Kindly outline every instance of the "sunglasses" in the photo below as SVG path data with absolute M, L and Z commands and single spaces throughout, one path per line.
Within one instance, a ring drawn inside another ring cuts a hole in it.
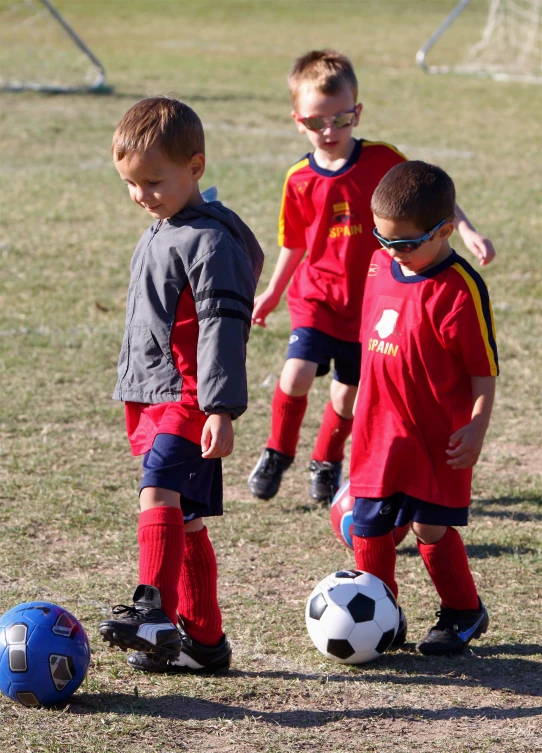
M 299 122 L 306 128 L 311 131 L 320 131 L 327 127 L 333 126 L 338 129 L 344 128 L 353 124 L 357 111 L 357 106 L 353 110 L 342 112 L 330 118 L 324 117 L 299 117 Z
M 411 252 L 416 251 L 419 247 L 430 239 L 438 229 L 449 220 L 446 219 L 442 221 L 420 238 L 414 239 L 407 239 L 389 240 L 379 234 L 376 228 L 372 232 L 382 246 L 387 249 L 392 249 L 399 252 Z

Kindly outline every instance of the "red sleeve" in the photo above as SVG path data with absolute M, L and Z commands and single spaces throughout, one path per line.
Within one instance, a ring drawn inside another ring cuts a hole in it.
M 284 185 L 281 210 L 279 218 L 279 225 L 278 244 L 287 248 L 307 248 L 305 236 L 306 223 L 301 202 L 301 195 L 296 189 L 288 175 Z
M 492 321 L 488 322 L 481 308 L 469 293 L 459 296 L 452 310 L 443 321 L 441 327 L 441 333 L 446 347 L 462 361 L 468 374 L 472 376 L 496 376 L 498 372 L 498 361 Z

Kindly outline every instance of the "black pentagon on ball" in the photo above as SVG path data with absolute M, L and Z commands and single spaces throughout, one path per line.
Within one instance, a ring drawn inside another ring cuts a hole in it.
M 346 607 L 351 615 L 355 623 L 358 623 L 370 621 L 374 618 L 375 610 L 375 603 L 373 599 L 362 594 L 358 593 L 348 604 Z
M 362 574 L 362 571 L 354 570 L 348 570 L 346 571 L 339 571 L 335 573 L 335 577 L 338 578 L 348 578 L 353 579 L 357 577 Z
M 331 655 L 341 659 L 346 659 L 350 657 L 355 652 L 348 640 L 329 639 L 327 644 L 326 651 Z
M 322 593 L 319 593 L 311 600 L 309 610 L 309 615 L 312 619 L 319 620 L 327 607 L 328 606 Z
M 384 632 L 379 642 L 375 648 L 376 651 L 380 654 L 384 653 L 388 649 L 392 643 L 395 636 L 395 629 L 391 629 L 385 632 Z
M 395 598 L 393 594 L 387 585 L 383 583 L 384 589 L 385 587 L 386 594 L 389 599 L 393 604 L 396 608 L 397 607 L 397 603 Z

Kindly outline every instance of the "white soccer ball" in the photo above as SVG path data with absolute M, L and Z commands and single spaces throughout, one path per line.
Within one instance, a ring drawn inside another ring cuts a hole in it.
M 376 659 L 389 648 L 397 632 L 399 621 L 399 611 L 394 597 L 389 588 L 377 576 L 357 570 L 347 570 L 334 573 L 323 579 L 313 590 L 306 604 L 306 623 L 309 634 L 315 646 L 325 657 L 337 662 L 347 664 L 362 664 Z

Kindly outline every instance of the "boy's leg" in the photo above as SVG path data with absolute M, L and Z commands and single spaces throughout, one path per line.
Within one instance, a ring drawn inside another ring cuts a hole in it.
M 322 420 L 311 459 L 311 483 L 310 494 L 313 499 L 323 502 L 330 502 L 340 486 L 345 444 L 352 431 L 353 419 L 353 408 L 357 392 L 357 386 L 341 383 L 335 379 L 331 381 L 330 392 L 331 401 L 326 404 L 323 414 Z
M 177 587 L 182 565 L 185 541 L 183 514 L 180 507 L 180 493 L 158 487 L 146 487 L 141 490 L 140 500 L 141 508 L 138 527 L 138 539 L 140 548 L 139 565 L 139 585 L 134 594 L 134 603 L 132 607 L 119 606 L 113 609 L 116 618 L 100 623 L 99 630 L 105 640 L 124 649 L 132 649 L 151 652 L 159 659 L 175 658 L 181 649 L 182 640 L 176 626 Z
M 147 654 L 139 652 L 128 657 L 128 663 L 132 668 L 150 672 L 179 673 L 215 673 L 227 670 L 231 662 L 231 648 L 222 630 L 222 619 L 217 597 L 217 582 L 218 576 L 215 554 L 202 519 L 198 518 L 185 524 L 186 542 L 185 555 L 178 585 L 178 612 L 180 619 L 180 631 L 183 641 L 182 649 L 177 658 L 168 661 L 156 662 Z
M 412 527 L 418 539 L 418 549 L 433 583 L 441 600 L 441 609 L 438 613 L 439 619 L 436 625 L 432 627 L 428 634 L 417 646 L 422 653 L 439 655 L 455 653 L 462 650 L 471 640 L 486 632 L 489 620 L 487 612 L 479 597 L 469 566 L 465 547 L 458 531 L 450 526 L 431 525 L 414 522 Z
M 249 487 L 254 496 L 263 499 L 271 499 L 278 492 L 283 474 L 292 463 L 295 455 L 301 426 L 306 410 L 308 402 L 307 396 L 317 371 L 318 364 L 298 358 L 289 358 L 284 365 L 280 380 L 276 387 L 272 402 L 271 433 L 263 453 L 249 478 Z
M 206 528 L 201 518 L 186 525 L 194 526 L 194 530 L 187 530 L 185 555 L 178 585 L 178 611 L 183 627 L 190 637 L 205 646 L 216 646 L 223 637 L 222 616 L 219 608 L 217 591 L 218 573 L 215 553 Z
M 389 589 L 397 601 L 398 587 L 395 579 L 396 549 L 393 537 L 393 526 L 402 500 L 403 494 L 396 494 L 382 499 L 356 498 L 353 510 L 353 533 L 352 538 L 356 565 L 357 569 L 373 574 L 381 580 Z M 399 606 L 400 622 L 392 647 L 397 648 L 405 643 L 407 634 L 407 624 L 405 615 Z

